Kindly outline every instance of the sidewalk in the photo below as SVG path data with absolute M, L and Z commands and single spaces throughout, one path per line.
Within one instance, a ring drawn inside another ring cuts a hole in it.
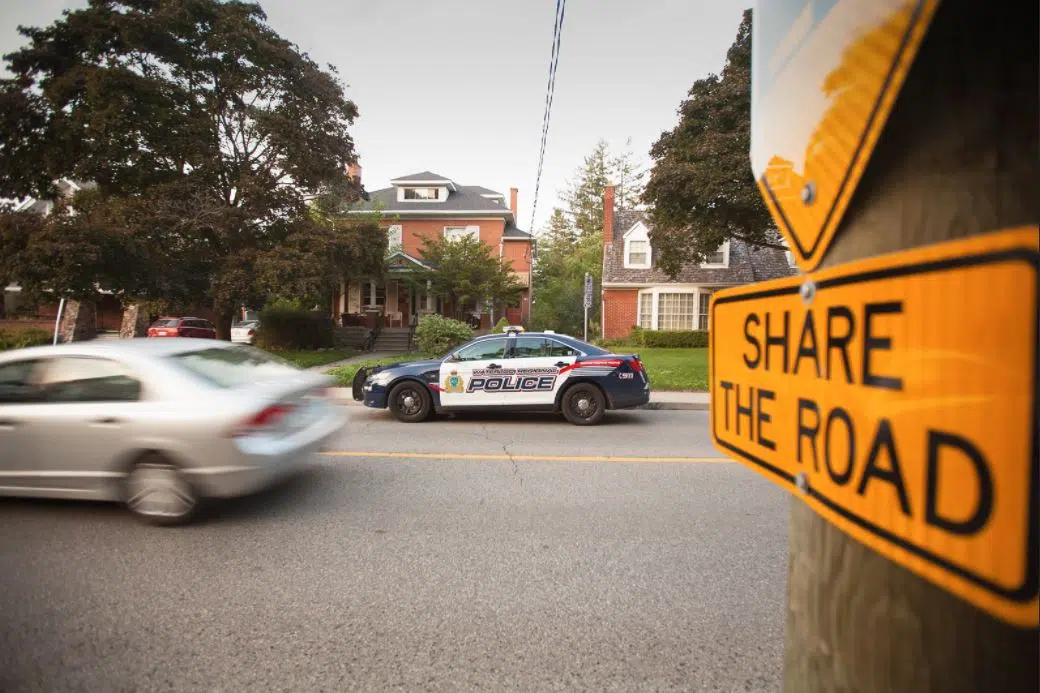
M 710 399 L 708 393 L 704 392 L 652 392 L 649 404 L 638 408 L 653 410 L 684 410 L 705 411 L 709 410 Z M 359 402 L 353 401 L 351 388 L 330 388 L 330 396 L 341 403 L 353 406 L 364 406 Z

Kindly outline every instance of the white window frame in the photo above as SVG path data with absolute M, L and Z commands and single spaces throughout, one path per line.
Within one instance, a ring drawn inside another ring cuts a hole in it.
M 387 226 L 388 251 L 392 252 L 396 250 L 400 250 L 403 246 L 403 225 L 399 224 L 395 224 Z
M 647 269 L 651 268 L 652 262 L 652 247 L 649 237 L 648 230 L 643 222 L 638 222 L 624 234 L 624 249 L 623 264 L 625 268 L 636 269 Z M 634 263 L 630 262 L 631 241 L 646 241 L 646 261 L 643 263 Z
M 469 235 L 478 240 L 480 240 L 480 225 L 468 225 L 466 226 L 445 226 L 443 230 L 443 237 L 448 240 L 459 237 L 464 234 Z
M 717 252 L 721 251 L 723 254 L 723 262 L 720 264 L 707 262 L 701 263 L 700 267 L 705 268 L 728 268 L 730 261 L 730 241 L 726 240 L 716 251 Z
M 686 293 L 694 295 L 694 311 L 693 330 L 699 329 L 699 322 L 700 314 L 699 310 L 700 294 L 712 294 L 724 287 L 715 285 L 708 286 L 686 285 L 660 285 L 639 290 L 637 294 L 636 307 L 636 317 L 635 326 L 641 326 L 643 314 L 642 307 L 642 295 L 651 295 L 651 316 L 650 327 L 644 329 L 656 331 L 660 330 L 659 298 L 661 294 Z M 709 314 L 709 330 L 710 328 L 710 312 Z

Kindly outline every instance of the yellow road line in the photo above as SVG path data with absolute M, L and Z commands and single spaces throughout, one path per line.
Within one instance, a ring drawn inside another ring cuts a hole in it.
M 323 455 L 335 457 L 367 457 L 408 459 L 421 458 L 451 460 L 502 460 L 525 461 L 580 462 L 662 463 L 731 463 L 731 459 L 723 457 L 642 456 L 638 457 L 624 456 L 610 456 L 522 455 L 463 453 L 395 452 L 377 451 L 357 451 L 337 450 L 322 452 Z

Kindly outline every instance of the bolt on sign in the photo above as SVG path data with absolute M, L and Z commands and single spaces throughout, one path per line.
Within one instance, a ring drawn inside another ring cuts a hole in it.
M 751 159 L 753 172 L 769 209 L 802 270 L 816 269 L 830 244 L 938 5 L 939 0 L 758 0 L 753 21 Z
M 714 444 L 799 496 L 820 515 L 856 539 L 935 584 L 1006 621 L 1026 628 L 1040 625 L 1038 582 L 1040 534 L 1037 389 L 1039 227 L 1001 231 L 859 261 L 815 272 L 811 279 L 793 277 L 716 292 L 711 304 L 711 426 Z

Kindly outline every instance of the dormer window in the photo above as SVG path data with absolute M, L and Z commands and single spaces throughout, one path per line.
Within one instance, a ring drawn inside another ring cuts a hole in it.
M 630 240 L 628 244 L 626 264 L 630 266 L 642 266 L 648 264 L 648 259 L 649 243 L 644 240 Z
M 408 200 L 415 200 L 419 201 L 428 200 L 436 200 L 440 199 L 440 194 L 441 188 L 435 187 L 409 187 L 403 189 L 403 199 Z
M 643 222 L 638 222 L 624 234 L 624 267 L 635 269 L 649 269 L 651 265 L 651 255 L 652 251 L 649 236 L 649 230 Z
M 727 240 L 713 253 L 707 255 L 700 267 L 711 268 L 727 268 L 729 265 L 729 256 L 730 244 Z

